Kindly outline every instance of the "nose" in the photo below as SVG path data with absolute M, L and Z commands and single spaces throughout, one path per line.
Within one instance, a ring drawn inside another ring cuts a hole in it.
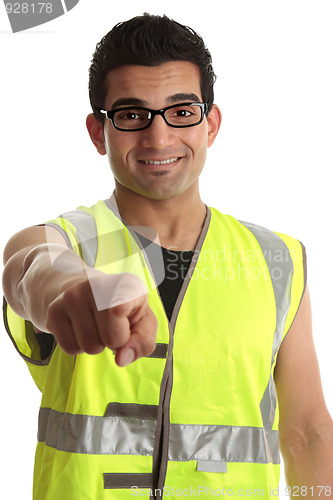
M 150 126 L 146 129 L 142 131 L 142 143 L 144 147 L 157 148 L 164 148 L 175 143 L 175 129 L 169 126 L 161 115 L 155 115 Z

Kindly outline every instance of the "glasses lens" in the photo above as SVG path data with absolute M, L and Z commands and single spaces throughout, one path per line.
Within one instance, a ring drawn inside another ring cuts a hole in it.
M 194 104 L 183 104 L 176 107 L 169 109 L 165 112 L 165 117 L 167 122 L 171 125 L 178 127 L 183 127 L 195 125 L 199 123 L 202 119 L 202 110 L 201 106 Z
M 151 115 L 149 111 L 135 108 L 131 109 L 121 110 L 115 112 L 114 116 L 114 120 L 115 126 L 121 129 L 126 130 L 131 130 L 140 129 L 146 127 L 150 121 Z

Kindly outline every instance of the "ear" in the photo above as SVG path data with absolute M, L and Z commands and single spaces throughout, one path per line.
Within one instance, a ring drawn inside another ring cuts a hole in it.
M 222 115 L 221 111 L 216 104 L 213 104 L 212 108 L 209 113 L 207 118 L 208 124 L 208 147 L 212 146 L 214 142 L 220 128 L 222 121 Z
M 87 116 L 86 123 L 87 129 L 89 133 L 91 139 L 97 150 L 99 154 L 103 155 L 107 154 L 106 153 L 103 124 L 98 121 L 93 113 L 92 113 Z

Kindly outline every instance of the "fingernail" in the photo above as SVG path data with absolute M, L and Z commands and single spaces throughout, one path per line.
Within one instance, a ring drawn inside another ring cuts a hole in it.
M 135 353 L 133 349 L 131 348 L 130 348 L 123 354 L 122 359 L 122 366 L 126 366 L 133 362 L 135 358 Z

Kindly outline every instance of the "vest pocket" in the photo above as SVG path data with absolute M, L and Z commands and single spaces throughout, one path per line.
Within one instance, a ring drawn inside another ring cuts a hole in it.
M 228 471 L 226 462 L 219 461 L 199 460 L 197 462 L 197 471 L 202 472 L 224 473 L 227 473 Z
M 152 474 L 150 473 L 103 473 L 104 481 L 104 489 L 120 489 L 143 488 L 141 489 L 147 488 L 152 489 L 153 485 Z

